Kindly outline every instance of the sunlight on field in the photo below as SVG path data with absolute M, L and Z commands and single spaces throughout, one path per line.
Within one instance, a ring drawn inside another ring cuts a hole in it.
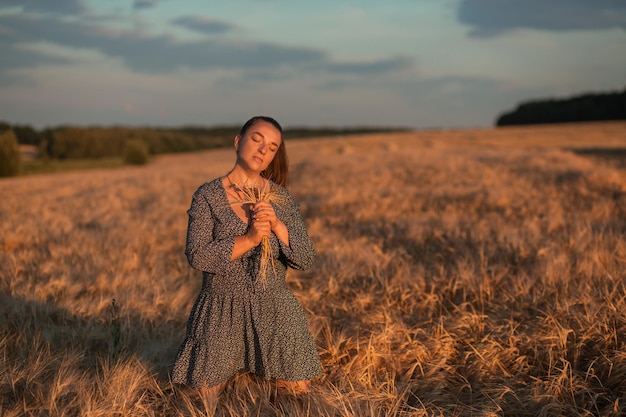
M 623 415 L 626 411 L 626 163 L 607 159 L 607 152 L 576 154 L 573 150 L 626 150 L 626 123 L 599 123 L 593 124 L 454 131 L 436 131 L 294 141 L 288 143 L 292 174 L 290 190 L 300 205 L 318 254 L 315 266 L 310 271 L 288 274 L 289 284 L 305 308 L 325 371 L 309 397 L 293 397 L 274 390 L 273 384 L 243 375 L 229 384 L 214 413 L 221 416 L 450 416 Z M 199 416 L 213 413 L 207 402 L 170 384 L 168 374 L 184 332 L 187 316 L 201 284 L 200 274 L 189 267 L 184 256 L 187 209 L 196 187 L 233 167 L 233 150 L 227 149 L 196 153 L 160 156 L 147 166 L 29 176 L 0 180 L 0 415 L 80 415 Z

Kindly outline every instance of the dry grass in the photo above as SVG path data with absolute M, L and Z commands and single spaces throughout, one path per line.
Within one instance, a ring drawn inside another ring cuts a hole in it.
M 264 190 L 253 185 L 247 184 L 240 185 L 233 184 L 234 201 L 229 204 L 234 205 L 253 205 L 260 202 L 272 202 L 279 205 L 285 204 L 280 195 L 270 190 Z M 264 236 L 261 240 L 261 257 L 259 267 L 258 276 L 264 286 L 267 282 L 267 274 L 270 272 L 276 275 L 275 265 L 269 236 Z
M 626 173 L 622 164 L 579 155 L 563 148 L 626 148 L 626 124 L 618 123 L 582 125 L 407 133 L 356 138 L 292 141 L 289 145 L 293 174 L 291 190 L 301 206 L 319 256 L 312 271 L 288 274 L 289 284 L 306 309 L 326 374 L 308 397 L 293 397 L 275 391 L 273 384 L 242 375 L 229 384 L 217 407 L 170 384 L 167 374 L 183 336 L 187 315 L 201 284 L 199 274 L 189 268 L 183 255 L 188 207 L 192 193 L 204 181 L 228 171 L 234 162 L 231 150 L 161 157 L 149 166 L 0 180 L 0 415 L 7 416 L 162 416 L 271 416 L 496 416 L 616 416 L 626 414 Z

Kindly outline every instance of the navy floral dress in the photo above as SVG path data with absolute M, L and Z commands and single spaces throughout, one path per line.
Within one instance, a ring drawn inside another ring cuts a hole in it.
M 291 381 L 310 380 L 323 373 L 314 341 L 308 329 L 304 310 L 287 286 L 285 280 L 287 268 L 306 269 L 312 265 L 315 253 L 301 217 L 299 207 L 285 188 L 270 181 L 271 191 L 280 195 L 280 203 L 272 203 L 277 216 L 287 227 L 289 232 L 289 245 L 285 244 L 272 234 L 270 241 L 275 267 L 268 270 L 266 283 L 257 278 L 260 261 L 261 247 L 256 247 L 234 261 L 230 260 L 236 237 L 246 233 L 248 226 L 233 210 L 230 205 L 221 179 L 217 178 L 200 186 L 194 194 L 190 208 L 186 247 L 186 254 L 191 267 L 203 271 L 203 285 L 189 316 L 185 338 L 177 354 L 172 374 L 173 382 L 198 388 L 214 386 L 229 379 L 239 372 L 250 372 L 265 378 L 279 378 Z

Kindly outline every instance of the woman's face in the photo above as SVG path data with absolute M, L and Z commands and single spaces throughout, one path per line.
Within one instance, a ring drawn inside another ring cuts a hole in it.
M 237 163 L 248 171 L 259 173 L 266 169 L 273 159 L 281 143 L 281 133 L 270 123 L 260 120 L 250 126 L 243 136 L 236 135 L 234 143 L 237 153 Z

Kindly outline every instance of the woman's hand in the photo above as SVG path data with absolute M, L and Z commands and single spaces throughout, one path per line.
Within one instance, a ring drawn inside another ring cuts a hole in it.
M 265 220 L 255 219 L 253 215 L 253 217 L 248 230 L 246 236 L 253 245 L 255 247 L 259 245 L 264 237 L 270 237 L 271 233 L 271 225 L 269 221 Z
M 231 256 L 231 260 L 237 259 L 250 250 L 258 246 L 264 237 L 270 237 L 272 232 L 270 222 L 266 220 L 260 220 L 252 218 L 249 225 L 247 232 L 243 235 L 235 237 L 233 250 Z
M 265 221 L 269 223 L 271 232 L 272 232 L 283 242 L 288 245 L 289 243 L 289 233 L 285 224 L 277 217 L 273 207 L 269 202 L 262 201 L 255 204 L 252 208 L 252 217 L 253 221 Z
M 256 221 L 268 221 L 273 232 L 279 221 L 277 217 L 273 207 L 270 203 L 265 201 L 260 201 L 262 202 L 258 202 L 252 206 L 252 217 L 253 223 L 256 219 Z

